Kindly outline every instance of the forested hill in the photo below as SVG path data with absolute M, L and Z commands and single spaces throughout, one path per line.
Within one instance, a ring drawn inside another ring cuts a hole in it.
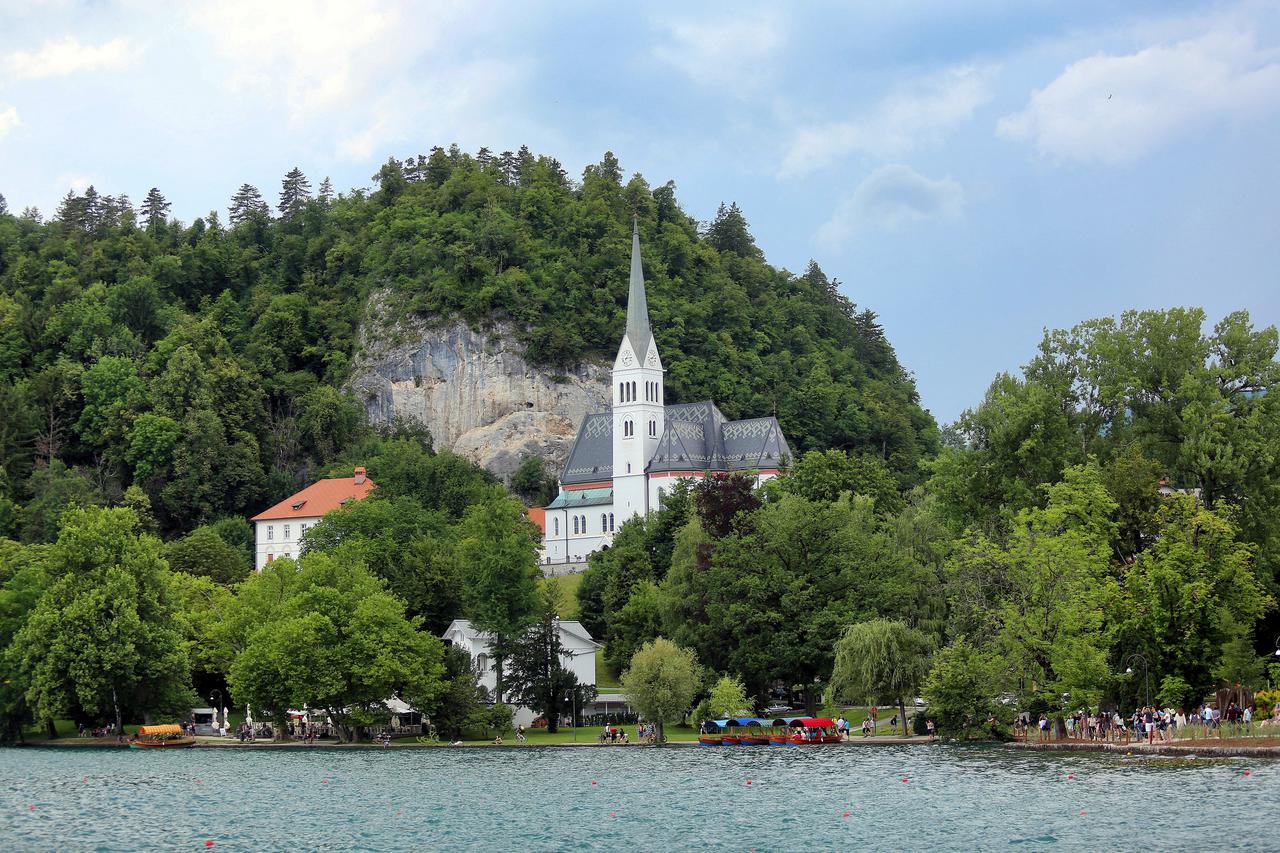
M 350 460 L 368 433 L 358 405 L 341 394 L 366 298 L 376 288 L 406 309 L 431 317 L 461 316 L 474 325 L 512 320 L 532 360 L 553 369 L 585 359 L 611 359 L 623 329 L 631 218 L 639 215 L 653 324 L 667 369 L 670 401 L 714 398 L 729 417 L 776 412 L 796 450 L 833 446 L 876 456 L 908 487 L 921 477 L 920 460 L 935 451 L 937 429 L 871 311 L 857 309 L 814 263 L 800 276 L 767 265 L 736 205 L 725 207 L 704 227 L 681 211 L 672 182 L 653 188 L 638 174 L 627 181 L 612 153 L 574 182 L 554 159 L 518 153 L 468 155 L 454 148 L 382 166 L 371 189 L 335 195 L 327 178 L 315 188 L 297 168 L 284 177 L 274 211 L 252 185 L 234 192 L 226 224 L 216 211 L 187 225 L 169 217 L 170 203 L 154 188 L 136 208 L 125 195 L 68 194 L 48 222 L 31 207 L 19 214 L 0 208 L 0 535 L 47 542 L 67 503 L 149 503 L 165 533 L 176 534 L 223 517 L 245 516 L 287 494 L 321 465 Z

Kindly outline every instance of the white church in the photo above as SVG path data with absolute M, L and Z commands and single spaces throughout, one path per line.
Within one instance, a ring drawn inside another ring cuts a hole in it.
M 544 532 L 540 558 L 548 571 L 585 569 L 587 555 L 611 543 L 618 528 L 633 515 L 645 515 L 661 506 L 662 497 L 681 478 L 699 478 L 733 472 L 751 473 L 759 484 L 777 475 L 792 456 L 775 416 L 728 422 L 712 401 L 667 405 L 664 401 L 664 369 L 649 322 L 637 224 L 633 232 L 626 328 L 612 369 L 612 410 L 587 415 L 576 437 L 560 479 L 561 492 L 543 511 L 530 513 Z

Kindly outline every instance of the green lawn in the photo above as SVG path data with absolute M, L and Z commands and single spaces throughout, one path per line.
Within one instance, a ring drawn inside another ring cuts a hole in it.
M 583 577 L 582 573 L 556 576 L 548 579 L 559 588 L 561 599 L 559 616 L 563 619 L 570 620 L 578 618 L 578 607 L 577 592 Z
M 596 684 L 599 692 L 616 692 L 621 686 L 617 675 L 606 665 L 604 657 L 604 647 L 598 651 L 596 658 Z
M 563 728 L 553 735 L 541 729 L 527 730 L 527 745 L 539 745 L 562 744 L 577 742 L 582 743 L 597 743 L 602 728 L 594 726 L 584 727 L 577 729 L 576 736 L 572 728 Z M 697 730 L 687 726 L 669 726 L 665 728 L 668 741 L 691 741 L 697 739 Z M 503 737 L 504 746 L 517 744 L 513 733 Z M 636 725 L 631 724 L 623 727 L 634 742 Z M 469 744 L 490 742 L 486 740 L 469 740 L 463 742 Z M 397 739 L 397 742 L 416 742 L 413 738 Z

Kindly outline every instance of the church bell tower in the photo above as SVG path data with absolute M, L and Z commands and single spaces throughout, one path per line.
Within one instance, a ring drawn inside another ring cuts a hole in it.
M 663 369 L 649 322 L 640 248 L 637 218 L 633 223 L 633 232 L 626 328 L 613 368 L 613 501 L 619 524 L 634 515 L 646 515 L 649 509 L 646 467 L 655 452 L 664 428 L 664 408 Z

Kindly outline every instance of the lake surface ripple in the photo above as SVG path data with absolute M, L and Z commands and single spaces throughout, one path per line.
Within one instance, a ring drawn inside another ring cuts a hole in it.
M 934 745 L 861 748 L 828 747 L 332 750 L 202 749 L 160 752 L 73 748 L 0 750 L 0 850 L 120 851 L 139 850 L 289 851 L 318 850 L 727 850 L 786 851 L 876 849 L 917 850 L 1183 850 L 1280 848 L 1280 763 L 1254 760 L 1171 759 Z

